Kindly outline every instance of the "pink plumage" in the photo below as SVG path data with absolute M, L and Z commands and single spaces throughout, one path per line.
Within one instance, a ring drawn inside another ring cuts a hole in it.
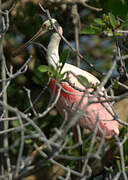
M 118 126 L 119 126 L 117 121 L 113 119 L 112 115 L 107 111 L 109 110 L 112 114 L 114 113 L 109 103 L 105 102 L 103 104 L 99 102 L 99 101 L 98 98 L 94 97 L 90 92 L 92 91 L 92 88 L 91 88 L 87 90 L 87 93 L 85 93 L 80 106 L 79 109 L 81 112 L 86 107 L 86 108 L 85 112 L 80 117 L 78 121 L 78 122 L 81 127 L 86 128 L 92 131 L 94 130 L 97 119 L 98 119 L 98 131 L 97 135 L 100 136 L 104 135 L 103 134 L 103 131 L 105 131 L 106 135 L 105 139 L 111 139 L 114 134 L 117 135 L 119 134 Z M 57 110 L 59 111 L 61 115 L 64 115 L 64 109 L 67 111 L 68 115 L 68 121 L 71 118 L 79 103 L 80 102 L 84 92 L 81 92 L 71 87 L 67 82 L 56 82 L 57 84 L 56 84 L 55 95 L 57 95 L 59 86 L 58 88 L 57 83 L 58 84 L 62 87 L 59 99 L 56 105 Z M 50 79 L 50 83 L 49 85 L 51 94 L 52 93 L 55 85 L 55 80 L 54 79 Z M 87 108 L 86 106 L 89 100 L 89 99 L 92 101 L 98 101 L 97 103 L 93 103 L 88 105 Z M 100 101 L 103 101 L 106 99 L 104 97 L 100 97 Z M 106 107 L 108 108 L 106 110 L 105 106 Z
M 60 114 L 64 115 L 64 109 L 67 111 L 68 115 L 68 119 L 69 121 L 73 114 L 76 110 L 83 95 L 84 95 L 82 101 L 78 110 L 83 112 L 83 113 L 79 118 L 78 122 L 81 127 L 86 128 L 92 131 L 93 131 L 97 120 L 98 118 L 98 135 L 102 137 L 104 130 L 106 133 L 106 139 L 110 139 L 111 138 L 113 134 L 118 135 L 119 133 L 118 127 L 119 125 L 117 121 L 112 118 L 111 112 L 114 116 L 114 113 L 109 103 L 105 102 L 102 103 L 98 100 L 102 101 L 106 100 L 103 96 L 105 90 L 103 86 L 99 91 L 99 95 L 100 96 L 96 97 L 92 94 L 93 88 L 86 88 L 80 84 L 76 77 L 74 76 L 80 75 L 84 76 L 89 82 L 95 86 L 98 82 L 98 85 L 100 82 L 96 77 L 86 71 L 83 70 L 73 65 L 66 63 L 65 62 L 64 66 L 61 71 L 62 74 L 68 72 L 69 76 L 68 75 L 69 80 L 76 88 L 71 87 L 69 83 L 62 81 L 64 82 L 56 82 L 62 87 L 59 99 L 56 105 L 57 108 L 60 113 Z M 38 37 L 48 31 L 52 31 L 52 35 L 46 52 L 46 56 L 48 64 L 48 65 L 53 66 L 54 69 L 58 70 L 58 67 L 59 69 L 61 64 L 60 62 L 58 50 L 61 37 L 59 34 L 63 34 L 63 30 L 61 26 L 59 25 L 55 19 L 50 19 L 52 20 L 50 22 L 49 20 L 45 21 L 39 31 L 40 32 L 37 32 L 35 36 L 30 39 L 27 43 L 20 48 L 20 50 L 22 50 Z M 49 84 L 51 95 L 53 91 L 55 84 L 55 80 L 51 78 L 50 80 L 50 84 Z M 57 25 L 57 30 L 58 28 L 59 33 L 53 31 L 53 28 L 51 22 L 52 21 L 53 24 Z M 88 104 L 89 100 L 94 101 L 99 101 L 96 103 Z M 79 88 L 85 91 L 87 92 L 85 94 L 81 91 L 75 89 Z M 56 96 L 58 91 L 58 86 L 56 86 L 55 93 Z M 107 111 L 108 108 L 110 112 Z

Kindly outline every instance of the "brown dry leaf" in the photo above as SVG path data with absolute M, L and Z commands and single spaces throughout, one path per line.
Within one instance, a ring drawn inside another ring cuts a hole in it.
M 119 117 L 122 121 L 127 121 L 128 119 L 128 98 L 127 98 L 125 99 L 124 99 L 114 104 L 114 109 Z
M 45 167 L 44 169 L 44 167 L 38 171 L 34 174 L 23 179 L 26 180 L 44 180 L 42 179 L 49 180 L 57 180 L 58 175 L 59 176 L 63 176 L 65 173 L 65 171 L 58 166 L 56 165 L 51 166 L 53 167 Z

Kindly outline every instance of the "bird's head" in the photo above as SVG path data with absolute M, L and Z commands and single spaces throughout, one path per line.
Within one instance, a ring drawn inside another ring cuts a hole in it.
M 53 29 L 53 24 L 56 25 L 58 25 L 58 23 L 56 19 L 52 18 L 51 20 L 47 20 L 43 23 L 42 27 L 42 31 L 48 32 L 46 31 L 52 31 Z
M 63 32 L 62 28 L 58 23 L 56 19 L 53 18 L 49 20 L 46 20 L 43 24 L 41 28 L 42 28 L 42 34 L 46 33 L 44 32 L 48 32 L 53 31 L 51 32 L 55 31 L 53 26 L 55 25 L 59 33 L 62 34 Z
M 52 18 L 53 19 L 47 20 L 42 24 L 42 25 L 38 32 L 27 42 L 22 46 L 21 47 L 17 49 L 12 53 L 14 57 L 15 56 L 19 54 L 19 53 L 27 47 L 35 40 L 47 32 L 53 32 L 55 31 L 53 26 L 55 25 L 59 33 L 62 34 L 63 32 L 62 28 L 58 23 L 56 19 Z

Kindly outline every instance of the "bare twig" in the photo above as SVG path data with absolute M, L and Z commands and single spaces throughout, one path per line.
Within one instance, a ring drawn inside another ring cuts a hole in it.
M 102 82 L 99 87 L 100 88 L 102 89 L 102 86 L 103 88 L 108 81 L 110 77 L 111 77 L 114 70 L 116 66 L 116 61 L 117 63 L 116 59 L 114 59 L 111 67 L 108 72 L 106 76 Z
M 31 94 L 30 90 L 25 87 L 23 88 L 26 90 L 27 94 L 29 100 L 30 106 L 35 116 L 37 116 L 37 113 L 35 109 L 34 108 L 31 98 Z
M 90 9 L 91 10 L 98 11 L 102 11 L 102 8 L 98 8 L 91 6 L 87 4 L 88 0 L 49 0 L 46 2 L 51 3 L 55 3 L 57 5 L 67 4 L 68 5 L 69 4 L 70 5 L 74 4 L 72 5 L 76 4 L 76 5 L 80 4 Z
M 88 8 L 90 9 L 98 12 L 104 10 L 101 8 L 97 8 L 89 5 L 85 2 L 83 2 L 83 5 Z
M 14 177 L 17 177 L 20 170 L 22 158 L 24 145 L 24 132 L 22 120 L 19 114 L 17 112 L 17 116 L 19 120 L 19 122 L 21 129 L 20 128 L 21 136 L 21 141 L 20 139 L 21 142 L 20 143 L 19 152 L 17 160 L 16 167 L 14 175 Z
M 61 88 L 62 87 L 58 85 L 59 87 L 57 95 L 53 103 L 49 106 L 47 108 L 44 112 L 39 114 L 39 118 L 44 117 L 56 104 L 60 96 Z
M 86 159 L 83 166 L 82 171 L 82 175 L 84 178 L 86 171 L 86 170 L 90 156 L 91 156 L 92 149 L 94 145 L 95 141 L 95 139 L 98 129 L 98 118 L 97 116 L 97 120 L 94 130 L 93 135 L 89 149 L 87 154 Z
M 72 5 L 71 13 L 72 13 L 74 27 L 75 37 L 75 43 L 76 49 L 79 53 L 79 30 L 80 18 L 78 12 L 78 8 L 76 4 Z M 76 56 L 76 62 L 78 67 L 80 67 L 80 58 L 77 54 Z
M 124 156 L 123 147 L 124 139 L 121 143 L 120 140 L 118 137 L 115 137 L 120 151 L 121 164 L 122 172 L 124 180 L 127 180 L 127 175 L 125 171 L 125 165 Z M 125 142 L 127 139 L 126 137 L 126 139 Z M 122 144 L 122 142 L 123 142 L 123 143 Z
M 2 79 L 6 79 L 6 61 L 3 50 L 3 36 L 5 32 L 6 34 L 6 32 L 8 29 L 9 24 L 8 23 L 8 18 L 9 20 L 8 13 L 6 17 L 7 17 L 7 24 L 5 24 L 4 17 L 3 18 L 1 11 L 0 14 L 0 29 L 1 27 L 0 32 L 0 60 L 2 69 L 1 74 Z M 2 167 L 4 172 L 6 169 L 9 173 L 11 169 L 11 165 L 9 156 L 9 152 L 3 152 L 5 153 L 1 153 L 1 158 L 5 160 L 2 162 L 1 163 L 1 169 Z M 2 92 L 2 97 L 4 104 L 7 104 L 7 88 L 8 86 L 4 80 L 2 83 L 2 89 L 4 89 L 3 94 Z M 1 137 L 1 146 L 5 147 L 3 148 L 8 148 L 8 135 L 7 133 L 2 136 Z M 7 130 L 8 128 L 8 121 L 4 121 L 1 126 L 0 129 L 1 130 Z M 4 109 L 3 107 L 4 118 L 8 118 L 8 111 L 6 107 Z M 0 2 L 0 12 L 1 10 L 1 0 Z
M 122 56 L 120 46 L 118 40 L 116 44 L 117 44 L 117 51 L 118 55 L 120 58 L 119 62 L 120 60 L 120 68 L 119 66 L 118 70 L 120 74 L 125 74 L 128 80 L 128 74 L 126 69 L 125 62 L 122 58 Z
M 13 69 L 14 68 L 10 67 L 10 73 L 7 68 L 7 71 L 9 78 L 4 79 L 0 80 L 0 82 L 9 81 L 17 77 L 18 75 L 23 74 L 27 71 L 28 67 L 28 64 L 32 58 L 32 57 L 31 55 L 28 59 L 22 66 L 18 71 L 17 69 L 17 72 L 13 74 Z M 5 66 L 6 68 L 6 65 Z

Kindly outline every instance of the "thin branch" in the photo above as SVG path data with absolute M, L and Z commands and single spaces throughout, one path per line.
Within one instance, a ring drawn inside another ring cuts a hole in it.
M 19 152 L 17 160 L 16 167 L 14 175 L 14 177 L 17 177 L 21 166 L 21 162 L 23 153 L 24 143 L 24 138 L 25 140 L 24 136 L 24 132 L 22 120 L 19 114 L 17 112 L 17 116 L 19 120 L 19 122 L 21 129 L 20 128 L 21 136 L 20 143 Z
M 35 104 L 32 103 L 31 96 L 31 91 L 25 87 L 23 88 L 26 90 L 28 98 L 30 105 L 31 108 L 35 116 L 37 116 L 37 114 L 36 110 L 35 110 L 33 105 Z
M 97 11 L 98 12 L 104 10 L 101 8 L 97 8 L 87 4 L 86 2 L 83 2 L 83 5 L 91 10 Z
M 97 8 L 87 4 L 86 2 L 88 2 L 88 0 L 49 0 L 46 2 L 51 3 L 55 3 L 57 5 L 67 4 L 68 5 L 72 5 L 76 4 L 76 5 L 80 4 L 91 10 L 98 11 L 98 12 L 104 10 L 101 8 Z
M 46 140 L 46 143 L 49 149 L 51 149 L 50 145 L 48 144 L 47 139 L 45 135 L 41 130 L 34 122 L 33 120 L 32 120 L 23 113 L 16 108 L 9 106 L 11 105 L 4 104 L 4 103 L 0 101 L 0 104 L 5 108 L 6 108 L 12 112 L 14 112 L 16 115 L 18 113 L 20 116 L 33 126 L 40 135 L 40 136 Z
M 75 43 L 76 49 L 79 53 L 79 30 L 80 18 L 78 12 L 78 8 L 76 4 L 72 5 L 71 13 L 72 13 L 74 27 L 75 37 Z M 78 67 L 80 67 L 80 58 L 77 54 L 76 56 L 76 62 Z
M 42 113 L 40 113 L 38 117 L 40 118 L 45 116 L 56 104 L 60 96 L 61 90 L 61 86 L 59 86 L 58 92 L 56 97 L 52 104 L 46 108 L 46 110 Z
M 127 180 L 127 175 L 125 171 L 125 163 L 124 158 L 123 145 L 121 141 L 120 143 L 120 139 L 117 137 L 115 137 L 120 151 L 121 164 L 122 172 L 124 180 Z
M 3 36 L 6 31 L 8 28 L 9 24 L 5 24 L 4 23 L 4 16 L 3 18 L 2 13 L 0 13 L 0 29 L 1 27 L 0 32 L 1 30 L 0 35 L 0 57 L 1 67 L 2 71 L 1 69 L 1 74 L 2 80 L 5 79 L 6 81 L 6 61 L 3 50 Z M 9 172 L 10 172 L 11 168 L 11 165 L 9 156 L 9 152 L 5 152 L 2 154 L 1 155 L 4 160 L 2 164 L 1 163 L 1 167 L 4 166 L 3 168 Z M 6 104 L 7 104 L 7 88 L 8 86 L 4 80 L 2 83 L 2 89 L 4 89 L 3 93 L 2 94 L 3 103 Z M 2 136 L 1 137 L 1 146 L 5 147 L 3 148 L 8 148 L 9 145 L 8 140 L 8 134 L 6 133 Z M 0 130 L 7 130 L 8 128 L 8 121 L 4 121 L 1 126 L 3 127 L 0 127 Z M 8 118 L 8 109 L 5 107 L 3 108 L 4 118 Z M 1 7 L 1 0 L 0 2 L 0 9 Z M 8 17 L 8 13 L 7 15 L 7 19 L 9 19 Z M 7 27 L 5 26 L 7 25 Z
M 93 135 L 89 149 L 87 154 L 86 159 L 83 166 L 82 171 L 82 176 L 84 176 L 85 175 L 88 162 L 91 155 L 92 149 L 94 145 L 95 141 L 95 139 L 98 129 L 98 116 L 97 119 L 94 129 Z
M 99 88 L 103 89 L 101 88 L 104 87 L 108 81 L 110 77 L 111 77 L 114 70 L 116 66 L 117 61 L 115 60 L 117 59 L 114 59 L 112 65 L 107 74 L 103 81 L 101 83 L 99 87 Z
M 17 77 L 18 75 L 23 74 L 27 71 L 28 67 L 28 64 L 32 58 L 32 57 L 31 55 L 28 59 L 22 66 L 18 71 L 17 69 L 17 72 L 13 74 L 12 67 L 10 67 L 10 72 L 7 70 L 9 78 L 4 79 L 0 80 L 0 82 L 9 81 Z M 5 67 L 6 67 L 6 66 L 5 65 Z

